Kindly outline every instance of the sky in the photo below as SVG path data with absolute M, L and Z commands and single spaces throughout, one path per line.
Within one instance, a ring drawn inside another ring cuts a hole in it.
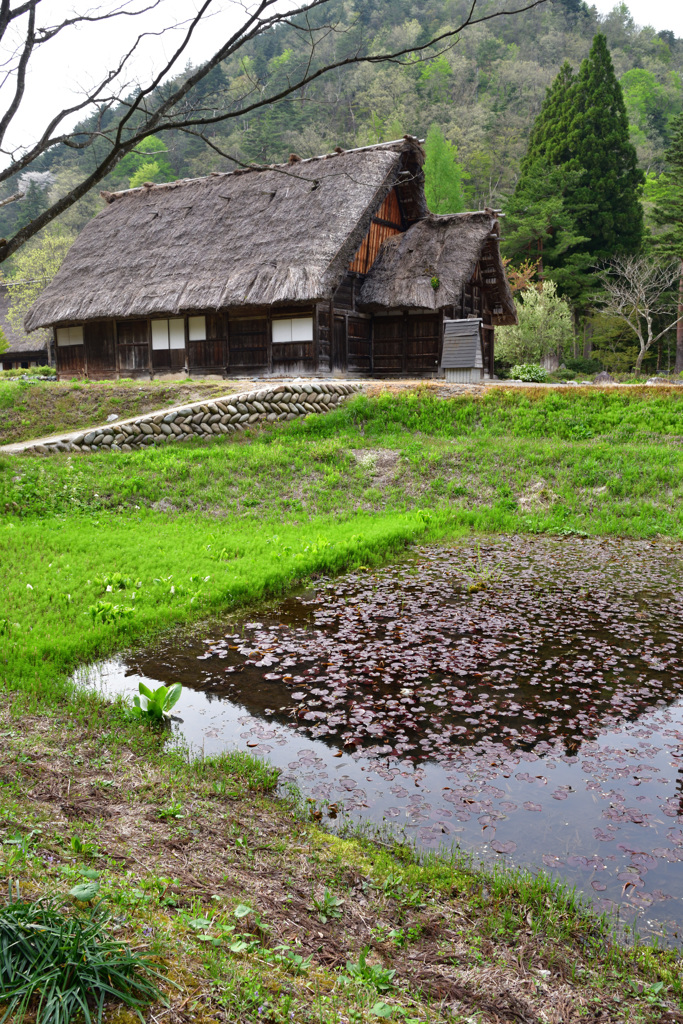
M 657 31 L 664 30 L 674 31 L 677 36 L 683 38 L 683 0 L 626 0 L 627 4 L 636 24 L 643 26 L 652 25 Z M 616 5 L 614 0 L 587 0 L 590 6 L 594 5 L 601 14 L 606 14 Z
M 183 28 L 159 34 L 159 27 L 187 21 L 195 12 L 201 0 L 41 0 L 39 11 L 43 25 L 58 23 L 75 10 L 99 10 L 123 6 L 134 10 L 155 4 L 155 9 L 136 18 L 121 17 L 95 25 L 71 28 L 40 49 L 28 77 L 26 91 L 19 113 L 6 140 L 7 147 L 24 148 L 42 133 L 49 116 L 70 105 L 107 70 L 113 66 L 140 30 L 149 33 L 132 62 L 126 82 L 138 80 L 148 81 L 151 69 L 158 69 L 178 44 Z M 242 23 L 250 0 L 211 0 L 209 15 L 201 23 L 190 45 L 176 65 L 179 72 L 189 60 L 195 64 L 206 58 Z M 670 29 L 683 39 L 683 0 L 627 0 L 637 24 L 650 24 L 657 29 Z M 5 94 L 11 92 L 9 83 L 3 84 L 0 71 L 0 109 L 5 110 L 7 105 Z M 614 0 L 593 0 L 600 13 L 607 13 L 615 4 Z M 0 47 L 0 70 L 7 52 L 7 38 Z M 295 0 L 276 0 L 283 9 L 297 5 Z M 71 128 L 82 115 L 74 114 L 66 123 Z M 0 166 L 6 165 L 8 157 L 0 155 Z

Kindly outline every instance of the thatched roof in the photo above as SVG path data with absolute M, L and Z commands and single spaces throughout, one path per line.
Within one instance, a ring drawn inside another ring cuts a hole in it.
M 47 342 L 44 334 L 31 337 L 21 330 L 17 330 L 7 319 L 7 315 L 11 302 L 8 288 L 6 284 L 0 284 L 0 327 L 10 347 L 2 355 L 6 356 L 42 353 L 47 350 Z
M 471 279 L 478 262 L 482 260 L 483 289 L 485 306 L 492 314 L 493 324 L 516 323 L 515 307 L 500 254 L 498 239 L 499 230 L 495 212 L 486 210 L 477 212 L 448 215 L 428 215 L 411 226 L 406 232 L 389 238 L 384 244 L 360 291 L 360 304 L 368 310 L 393 308 L 436 310 L 460 304 L 463 288 Z
M 118 318 L 222 309 L 238 306 L 304 302 L 330 298 L 369 227 L 374 211 L 397 182 L 405 198 L 409 221 L 425 215 L 422 167 L 424 154 L 417 140 L 407 137 L 399 141 L 261 169 L 244 170 L 134 189 L 120 193 L 103 193 L 109 205 L 84 228 L 67 255 L 58 274 L 29 311 L 25 321 L 28 331 L 41 326 L 100 318 Z

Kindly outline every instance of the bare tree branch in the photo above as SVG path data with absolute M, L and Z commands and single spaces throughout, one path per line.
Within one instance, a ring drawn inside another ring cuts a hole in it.
M 621 320 L 638 338 L 639 350 L 634 371 L 639 374 L 644 356 L 651 346 L 682 320 L 683 316 L 677 315 L 673 320 L 669 319 L 673 310 L 677 311 L 677 299 L 672 289 L 678 281 L 680 269 L 678 262 L 665 262 L 645 256 L 624 256 L 616 257 L 603 265 L 599 275 L 605 294 L 601 301 L 601 310 L 607 314 Z M 655 323 L 662 316 L 667 324 L 655 334 Z
M 90 174 L 23 227 L 7 242 L 0 245 L 0 264 L 101 182 L 123 157 L 151 135 L 170 130 L 192 131 L 207 142 L 204 128 L 244 116 L 285 99 L 325 75 L 355 65 L 394 62 L 408 65 L 428 60 L 453 46 L 463 29 L 504 16 L 508 17 L 536 8 L 548 0 L 517 0 L 515 6 L 475 16 L 480 0 L 472 0 L 460 26 L 444 31 L 418 46 L 377 53 L 368 52 L 358 41 L 351 52 L 326 62 L 315 60 L 321 41 L 337 28 L 331 25 L 312 26 L 308 14 L 329 4 L 331 0 L 307 0 L 286 11 L 279 9 L 282 0 L 259 0 L 251 10 L 245 9 L 245 19 L 211 57 L 185 75 L 169 80 L 215 0 L 202 0 L 193 16 L 181 25 L 182 40 L 146 85 L 137 86 L 126 96 L 127 87 L 120 79 L 144 38 L 168 32 L 139 33 L 120 60 L 80 102 L 53 115 L 38 141 L 20 153 L 7 154 L 9 162 L 0 172 L 0 183 L 28 169 L 38 158 L 59 143 L 73 149 L 86 149 L 98 143 L 106 148 Z M 191 103 L 192 92 L 216 67 L 235 55 L 250 42 L 277 26 L 286 26 L 308 36 L 310 51 L 299 73 L 288 77 L 287 84 L 271 93 L 255 84 L 250 102 L 245 95 L 224 109 L 209 111 Z M 0 145 L 21 104 L 27 70 L 33 50 L 78 23 L 104 20 L 125 15 L 132 18 L 157 8 L 164 0 L 140 0 L 142 7 L 128 0 L 104 13 L 83 12 L 47 28 L 36 28 L 35 19 L 41 0 L 29 0 L 12 9 L 10 0 L 0 0 L 0 41 L 10 24 L 27 16 L 23 47 L 14 75 L 16 79 L 14 98 L 0 121 Z M 95 126 L 54 134 L 67 117 L 90 110 L 98 115 Z M 114 110 L 123 113 L 104 129 L 104 116 Z M 115 85 L 110 95 L 107 87 Z

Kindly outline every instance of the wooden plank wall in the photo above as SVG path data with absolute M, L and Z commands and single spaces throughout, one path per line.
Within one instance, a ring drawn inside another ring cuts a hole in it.
M 84 345 L 77 346 L 65 346 L 63 347 L 55 346 L 56 356 L 56 366 L 58 374 L 73 375 L 81 375 L 85 374 L 85 360 Z
M 368 232 L 363 240 L 349 266 L 351 272 L 367 274 L 374 263 L 383 242 L 389 237 L 400 233 L 403 229 L 401 210 L 396 190 L 392 189 L 378 209 L 371 222 Z
M 406 361 L 405 371 L 410 375 L 420 376 L 436 373 L 439 368 L 442 340 L 443 318 L 440 314 L 409 314 L 407 320 L 407 328 Z
M 349 316 L 347 318 L 348 371 L 353 372 L 364 373 L 372 373 L 373 367 L 372 319 L 368 316 Z

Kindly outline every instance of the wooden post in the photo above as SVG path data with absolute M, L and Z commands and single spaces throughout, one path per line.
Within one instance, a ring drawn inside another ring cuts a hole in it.
M 153 347 L 151 327 L 151 318 L 147 318 L 146 323 L 147 323 L 148 343 L 148 367 L 150 375 L 150 379 L 154 379 L 153 351 Z M 169 359 L 170 357 L 170 346 L 169 348 Z
M 332 295 L 329 305 L 329 338 L 330 366 L 331 372 L 339 368 L 336 364 L 339 360 L 336 359 L 337 355 L 335 344 L 334 306 L 334 298 Z
M 224 374 L 227 378 L 229 374 L 230 359 L 229 334 L 229 318 L 226 310 L 223 314 L 219 313 L 216 315 L 220 318 L 224 340 L 223 344 L 224 364 Z
M 120 379 L 121 374 L 120 363 L 120 354 L 118 340 L 118 336 L 117 321 L 112 319 L 113 327 L 114 351 L 115 356 L 116 378 Z
M 313 369 L 315 374 L 318 375 L 319 365 L 319 339 L 318 316 L 317 314 L 318 308 L 316 304 L 313 309 L 312 322 L 313 320 Z
M 403 334 L 402 357 L 402 374 L 407 375 L 407 354 L 409 330 L 408 331 L 409 315 L 407 309 L 403 315 Z
M 347 373 L 349 369 L 349 316 L 348 312 L 344 314 L 345 334 L 345 364 Z
M 677 316 L 680 318 L 677 323 L 676 336 L 676 345 L 675 372 L 679 373 L 683 372 L 683 260 L 682 258 L 680 268 L 678 299 Z

